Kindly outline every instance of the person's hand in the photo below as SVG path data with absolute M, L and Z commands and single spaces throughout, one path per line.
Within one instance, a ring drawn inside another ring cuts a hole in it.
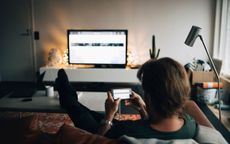
M 147 118 L 148 120 L 148 114 L 146 110 L 146 105 L 141 96 L 136 93 L 132 91 L 132 95 L 131 95 L 130 99 L 126 100 L 125 101 L 126 106 L 130 106 L 137 110 L 137 112 L 138 110 L 140 114 L 142 119 L 146 120 Z
M 108 91 L 107 96 L 108 96 L 105 102 L 105 119 L 111 121 L 113 120 L 111 119 L 113 119 L 115 115 L 118 110 L 119 102 L 120 104 L 120 99 L 118 99 L 114 100 L 110 91 L 109 93 Z
M 125 100 L 125 102 L 126 106 L 130 106 L 139 111 L 144 108 L 146 107 L 145 103 L 140 95 L 139 95 L 133 91 L 132 92 L 130 99 Z

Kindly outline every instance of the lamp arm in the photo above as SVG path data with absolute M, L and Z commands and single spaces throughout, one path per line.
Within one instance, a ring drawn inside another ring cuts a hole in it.
M 201 40 L 207 54 L 210 62 L 211 62 L 211 65 L 217 78 L 218 79 L 219 79 L 219 75 L 217 71 L 214 63 L 207 49 L 205 44 L 201 35 L 199 35 L 199 37 Z
M 219 112 L 219 119 L 221 122 L 221 107 L 220 92 L 220 77 L 217 71 L 214 63 L 208 51 L 201 35 L 198 35 L 198 36 L 202 42 L 203 45 L 208 56 L 209 60 L 211 63 L 212 68 L 214 71 L 216 78 L 217 76 L 218 84 L 218 91 L 217 92 L 218 98 L 219 110 L 218 108 Z

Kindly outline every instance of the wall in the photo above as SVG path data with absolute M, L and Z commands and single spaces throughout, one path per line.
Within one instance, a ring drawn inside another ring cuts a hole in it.
M 32 0 L 1 0 L 0 11 L 0 16 L 1 20 L 0 27 L 1 27 L 0 34 L 0 44 L 1 42 L 0 51 L 0 65 L 1 81 L 31 81 L 35 80 L 34 59 L 34 52 L 32 46 L 32 37 L 30 29 L 31 29 L 31 15 L 30 6 L 31 8 L 30 1 Z
M 156 46 L 161 49 L 160 57 L 168 56 L 174 58 L 184 64 L 191 61 L 194 57 L 203 59 L 207 58 L 204 50 L 200 41 L 198 39 L 193 48 L 188 47 L 184 43 L 186 37 L 192 25 L 196 25 L 202 27 L 202 34 L 206 44 L 210 51 L 212 51 L 213 32 L 215 13 L 215 1 L 211 0 L 64 0 L 34 0 L 34 26 L 35 30 L 40 32 L 40 40 L 35 41 L 37 57 L 37 67 L 43 66 L 47 63 L 48 51 L 52 48 L 56 48 L 60 49 L 60 53 L 67 49 L 66 38 L 66 29 L 128 29 L 129 34 L 128 41 L 128 48 L 131 52 L 130 56 L 134 63 L 142 63 L 149 58 L 149 54 L 148 49 L 151 48 L 152 34 L 156 36 Z

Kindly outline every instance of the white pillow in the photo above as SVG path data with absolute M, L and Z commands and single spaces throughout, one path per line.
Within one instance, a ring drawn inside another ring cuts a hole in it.
M 215 129 L 208 127 L 200 125 L 198 125 L 198 133 L 195 139 L 198 143 L 207 143 L 211 144 L 209 143 L 216 144 L 228 144 L 228 143 L 221 134 L 220 132 Z

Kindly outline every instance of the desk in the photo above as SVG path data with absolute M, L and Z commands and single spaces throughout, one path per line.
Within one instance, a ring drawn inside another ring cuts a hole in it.
M 50 98 L 46 96 L 45 95 L 45 91 L 37 91 L 32 97 L 32 101 L 21 101 L 26 98 L 11 98 L 7 97 L 7 96 L 0 99 L 0 111 L 8 111 L 27 112 L 36 112 L 55 113 L 65 113 L 65 110 L 60 106 L 57 92 L 55 91 L 56 98 Z M 104 103 L 107 96 L 106 92 L 78 92 L 79 103 L 80 102 L 92 110 L 103 112 L 104 110 Z

